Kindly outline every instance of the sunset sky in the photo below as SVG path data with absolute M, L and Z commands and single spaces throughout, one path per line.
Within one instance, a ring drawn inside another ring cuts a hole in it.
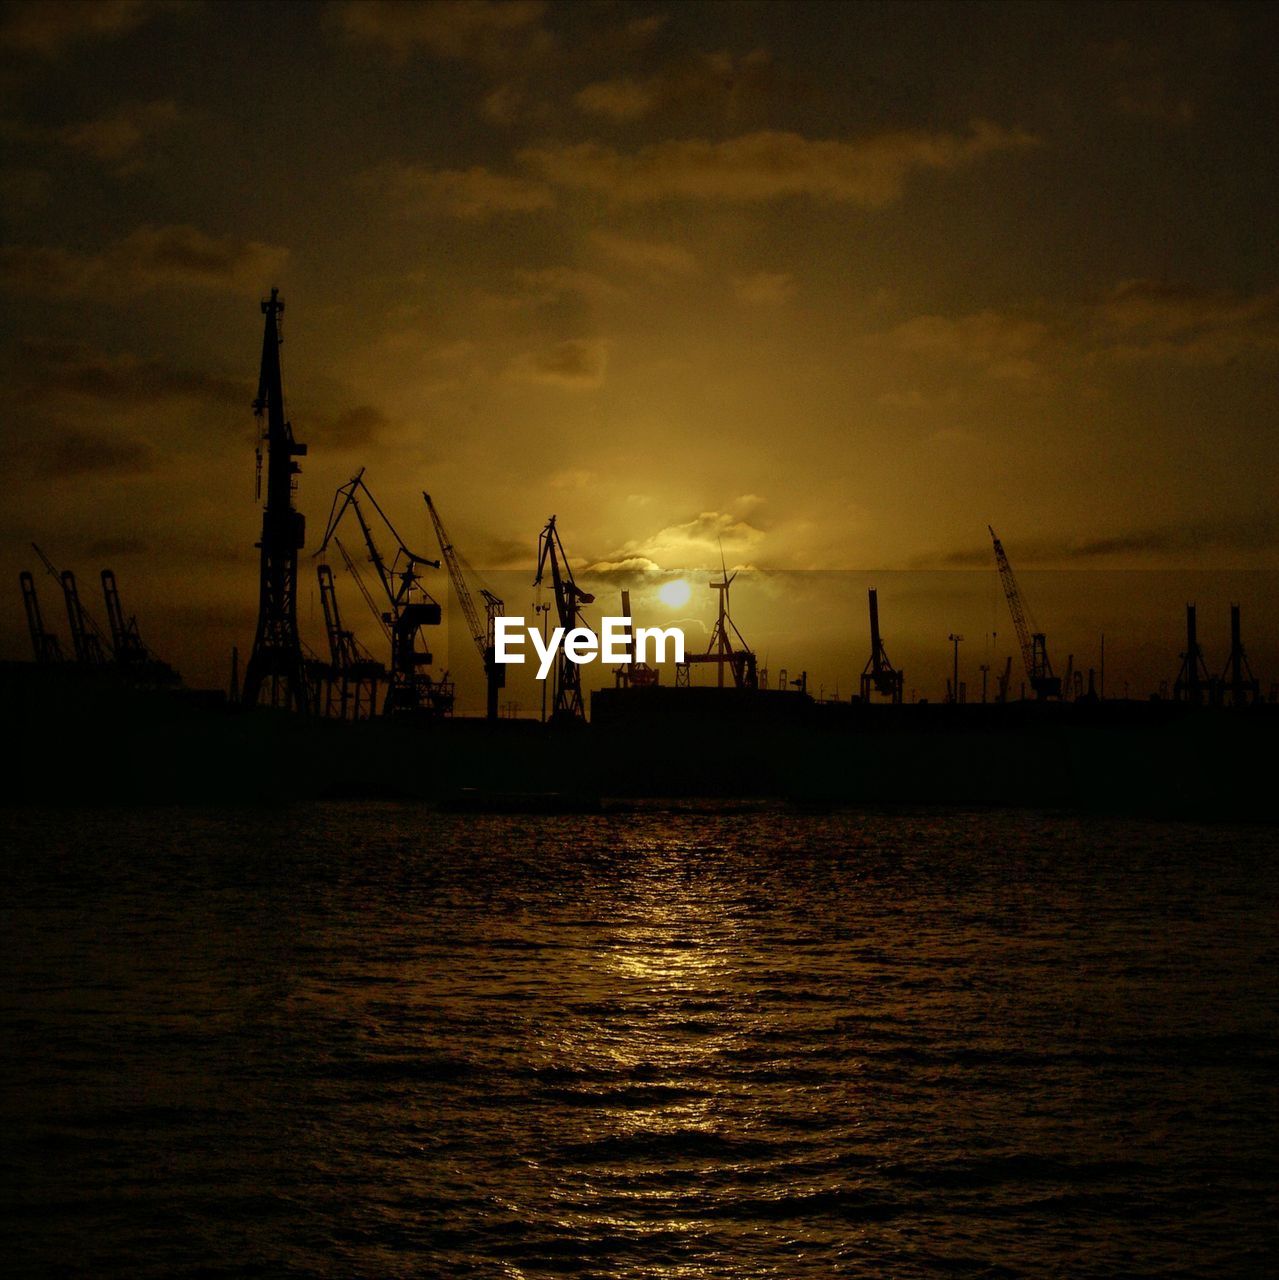
M 1182 602 L 1211 604 L 1212 666 L 1221 666 L 1224 601 L 1245 597 L 1256 656 L 1269 654 L 1279 531 L 1274 505 L 1279 387 L 1278 18 L 1264 5 L 622 4 L 120 3 L 6 4 L 0 16 L 5 424 L 3 656 L 29 657 L 16 581 L 34 539 L 96 599 L 97 570 L 110 564 L 148 639 L 196 682 L 223 682 L 231 643 L 248 653 L 256 607 L 253 399 L 261 339 L 260 297 L 277 284 L 285 301 L 284 383 L 296 436 L 309 444 L 299 497 L 313 551 L 334 489 L 358 468 L 409 541 L 434 549 L 419 492 L 430 490 L 466 557 L 531 594 L 538 530 L 554 511 L 571 557 L 611 592 L 628 569 L 706 569 L 719 561 L 777 572 L 737 596 L 780 664 L 850 690 L 863 661 L 865 585 L 901 584 L 884 624 L 934 698 L 950 666 L 946 630 L 965 629 L 975 664 L 990 629 L 1012 636 L 995 581 L 986 524 L 995 526 L 1061 651 L 1127 629 L 1131 652 L 1165 634 L 1173 671 L 1132 666 L 1133 680 L 1174 676 Z M 343 587 L 351 620 L 373 642 L 358 596 Z M 45 615 L 66 630 L 51 581 L 43 580 Z M 307 595 L 302 610 L 308 641 L 323 646 Z M 713 597 L 697 585 L 692 602 L 709 621 Z

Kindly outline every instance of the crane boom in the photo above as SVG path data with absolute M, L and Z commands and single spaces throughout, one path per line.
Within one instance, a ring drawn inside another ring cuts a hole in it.
M 63 592 L 76 662 L 86 666 L 100 666 L 104 664 L 103 633 L 81 602 L 74 574 L 71 570 L 64 570 L 60 574 L 37 544 L 31 543 L 49 573 L 60 585 Z
M 505 667 L 496 662 L 495 619 L 504 612 L 504 602 L 482 586 L 478 589 L 485 603 L 485 620 L 481 623 L 478 610 L 463 570 L 464 561 L 448 533 L 430 495 L 424 491 L 423 497 L 432 521 L 449 578 L 464 614 L 471 637 L 483 664 L 486 678 L 486 717 L 494 722 L 498 717 L 498 691 L 505 686 Z
M 1017 633 L 1028 680 L 1037 697 L 1060 696 L 1061 680 L 1054 676 L 1048 655 L 1045 634 L 1035 629 L 1001 542 L 992 527 L 988 525 L 1001 583 Z

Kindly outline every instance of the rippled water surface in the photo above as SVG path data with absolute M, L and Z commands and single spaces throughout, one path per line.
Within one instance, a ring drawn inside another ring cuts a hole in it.
M 1021 814 L 876 815 L 652 808 L 584 817 L 453 817 L 410 806 L 339 803 L 276 811 L 0 814 L 4 1034 L 1 1046 L 5 1272 L 166 1275 L 180 1272 L 448 1277 L 1261 1276 L 1279 1272 L 1275 1240 L 1279 1039 L 1277 836 L 1261 828 L 1215 828 Z

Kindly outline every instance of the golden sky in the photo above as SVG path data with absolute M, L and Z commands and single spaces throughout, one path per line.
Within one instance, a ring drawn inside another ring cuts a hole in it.
M 1276 21 L 1269 6 L 538 3 L 206 4 L 202 3 L 7 4 L 0 16 L 5 390 L 3 570 L 14 587 L 0 630 L 6 656 L 28 656 L 15 579 L 34 539 L 96 599 L 97 569 L 109 563 L 152 644 L 196 680 L 222 682 L 232 642 L 247 653 L 256 605 L 252 402 L 262 332 L 258 300 L 274 284 L 285 298 L 285 387 L 296 436 L 310 445 L 299 494 L 313 550 L 334 488 L 359 468 L 412 545 L 432 546 L 419 491 L 428 488 L 471 562 L 531 579 L 539 527 L 555 511 L 570 555 L 615 589 L 606 567 L 708 568 L 718 560 L 775 571 L 876 571 L 906 586 L 886 636 L 918 651 L 932 697 L 948 669 L 947 629 L 1012 636 L 1004 614 L 990 615 L 990 522 L 1022 575 L 1038 570 L 1187 571 L 1216 612 L 1265 576 L 1220 586 L 1207 570 L 1274 570 L 1279 537 L 1273 502 L 1279 333 Z M 760 587 L 754 607 L 778 665 L 809 669 L 847 693 L 864 659 L 864 591 L 875 575 L 828 578 L 859 631 L 847 641 L 818 588 L 784 606 Z M 1080 648 L 1107 627 L 1176 650 L 1184 589 L 1165 577 L 1157 589 L 1075 593 L 1041 587 L 1039 621 Z M 62 621 L 46 578 L 45 614 Z

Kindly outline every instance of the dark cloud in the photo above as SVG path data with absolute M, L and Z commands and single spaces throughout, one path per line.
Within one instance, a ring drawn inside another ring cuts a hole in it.
M 289 253 L 282 247 L 231 236 L 212 236 L 194 227 L 184 226 L 144 226 L 94 254 L 47 246 L 10 246 L 0 249 L 0 286 L 11 292 L 69 297 L 88 296 L 107 301 L 160 288 L 201 288 L 255 294 L 261 291 L 264 281 L 277 278 Z
M 406 3 L 401 0 L 354 0 L 337 6 L 334 11 L 339 28 L 348 39 L 380 48 L 397 61 L 403 61 L 414 53 L 487 65 L 502 65 L 548 47 L 551 39 L 541 24 L 547 6 L 539 0 L 433 0 L 429 3 Z
M 474 166 L 464 170 L 436 170 L 414 165 L 389 165 L 365 173 L 361 179 L 361 187 L 384 191 L 398 210 L 407 215 L 446 216 L 478 220 L 501 214 L 536 212 L 554 207 L 554 195 L 544 183 L 494 172 L 483 166 Z
M 166 6 L 147 0 L 9 0 L 0 11 L 0 46 L 17 51 L 54 57 L 72 44 L 99 38 L 116 36 L 136 28 Z
M 242 407 L 250 403 L 253 393 L 250 383 L 212 372 L 176 368 L 157 358 L 140 358 L 131 354 L 107 354 L 83 344 L 41 339 L 26 339 L 19 344 L 15 374 L 25 396 L 43 400 L 52 393 L 123 405 L 145 405 L 176 398 L 186 398 L 215 404 Z
M 374 405 L 362 404 L 338 412 L 332 415 L 318 414 L 308 419 L 304 431 L 308 438 L 330 448 L 347 449 L 359 447 L 375 443 L 383 431 L 390 425 L 390 421 L 384 412 Z
M 110 115 L 66 126 L 58 131 L 58 138 L 66 148 L 89 155 L 105 164 L 111 164 L 123 171 L 129 171 L 139 164 L 139 155 L 156 136 L 177 123 L 180 115 L 176 103 L 170 99 L 130 104 Z
M 644 203 L 674 198 L 734 202 L 758 202 L 799 195 L 875 208 L 891 204 L 901 196 L 908 177 L 923 170 L 956 170 L 992 153 L 1036 147 L 1039 140 L 1026 132 L 979 121 L 964 135 L 904 130 L 870 135 L 853 140 L 811 139 L 794 132 L 772 130 L 745 134 L 719 142 L 702 139 L 664 140 L 628 153 L 594 142 L 527 148 L 519 156 L 525 166 L 553 184 L 601 194 L 619 202 Z
M 31 461 L 38 476 L 49 479 L 66 479 L 91 475 L 136 475 L 146 473 L 151 469 L 153 458 L 150 446 L 137 441 L 71 429 L 64 429 L 32 443 L 30 447 Z
M 599 339 L 570 339 L 541 350 L 521 355 L 508 366 L 507 375 L 517 380 L 556 386 L 571 390 L 588 390 L 597 388 L 603 384 L 607 362 L 607 343 Z

